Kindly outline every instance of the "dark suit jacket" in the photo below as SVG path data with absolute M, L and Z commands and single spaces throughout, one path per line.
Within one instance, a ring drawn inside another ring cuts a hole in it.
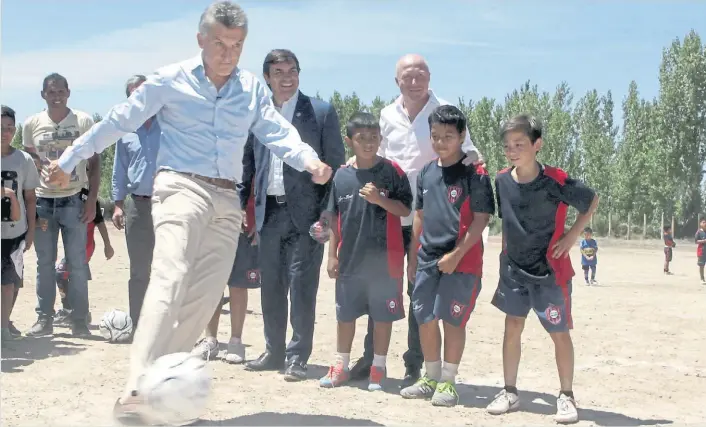
M 332 168 L 334 173 L 345 161 L 345 150 L 340 132 L 339 119 L 333 106 L 326 102 L 307 96 L 300 92 L 292 122 L 303 140 L 315 150 L 321 160 Z M 299 172 L 285 163 L 283 167 L 283 180 L 287 202 L 287 209 L 291 216 L 293 222 L 299 231 L 308 233 L 310 225 L 318 220 L 327 202 L 332 180 L 324 186 L 312 183 L 310 172 Z M 270 151 L 251 134 L 247 142 L 243 159 L 243 181 L 241 189 L 241 202 L 244 208 L 253 190 L 254 192 L 255 206 L 255 221 L 259 232 L 264 222 L 266 201 L 270 164 Z

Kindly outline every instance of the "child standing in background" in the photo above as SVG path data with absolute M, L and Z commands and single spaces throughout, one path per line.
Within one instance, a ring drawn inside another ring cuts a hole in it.
M 699 272 L 702 285 L 706 285 L 706 281 L 704 277 L 704 267 L 706 264 L 706 252 L 704 249 L 704 245 L 706 245 L 706 218 L 701 218 L 699 224 L 699 228 L 695 235 L 695 242 L 697 246 L 697 264 L 699 267 Z
M 663 228 L 664 254 L 665 254 L 664 269 L 664 274 L 670 275 L 672 274 L 669 269 L 669 265 L 672 260 L 673 253 L 673 249 L 676 245 L 673 238 L 671 226 L 665 225 Z
M 586 285 L 596 285 L 597 283 L 595 279 L 596 274 L 598 246 L 596 240 L 592 236 L 592 230 L 589 226 L 584 229 L 584 239 L 581 240 L 580 244 L 580 248 L 582 256 L 581 261 L 583 271 Z M 590 281 L 589 278 L 589 269 L 591 273 Z

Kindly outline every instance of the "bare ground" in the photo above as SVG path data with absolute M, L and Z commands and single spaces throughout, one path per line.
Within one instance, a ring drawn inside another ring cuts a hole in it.
M 706 390 L 706 341 L 703 333 L 706 322 L 706 287 L 699 284 L 693 244 L 677 248 L 672 266 L 675 276 L 662 275 L 663 252 L 660 241 L 631 243 L 601 240 L 598 271 L 599 287 L 585 287 L 580 277 L 575 281 L 573 307 L 575 325 L 576 369 L 574 390 L 580 407 L 581 424 L 606 426 L 680 424 L 706 421 L 706 408 L 700 391 Z M 469 324 L 466 350 L 459 374 L 460 405 L 453 409 L 436 409 L 426 402 L 404 400 L 397 394 L 404 369 L 401 357 L 406 347 L 406 321 L 395 324 L 388 364 L 390 378 L 385 392 L 368 393 L 365 382 L 331 390 L 319 388 L 317 379 L 324 374 L 335 349 L 334 285 L 322 269 L 314 353 L 310 362 L 310 381 L 286 384 L 279 373 L 252 373 L 217 360 L 210 364 L 214 378 L 212 397 L 202 425 L 392 425 L 551 424 L 558 384 L 552 343 L 534 317 L 527 322 L 519 384 L 523 403 L 520 411 L 501 417 L 488 416 L 483 409 L 502 386 L 501 344 L 504 317 L 489 303 L 497 282 L 499 240 L 492 237 L 486 252 L 485 285 Z M 57 328 L 54 338 L 24 339 L 2 354 L 2 426 L 47 425 L 111 424 L 110 411 L 123 386 L 129 357 L 129 346 L 71 338 L 66 329 Z M 122 233 L 110 229 L 116 256 L 110 261 L 103 260 L 100 242 L 92 262 L 91 307 L 95 323 L 106 310 L 127 307 L 128 261 Z M 26 258 L 26 282 L 13 315 L 16 326 L 25 331 L 34 321 L 35 254 L 32 250 Z M 244 339 L 249 345 L 248 358 L 255 358 L 264 347 L 259 291 L 252 291 Z M 353 357 L 361 353 L 366 318 L 360 320 Z M 220 341 L 228 341 L 229 322 L 227 313 L 221 317 Z M 579 274 L 578 249 L 571 254 Z

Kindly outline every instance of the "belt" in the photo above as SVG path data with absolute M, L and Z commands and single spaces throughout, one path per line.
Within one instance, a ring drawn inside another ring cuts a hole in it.
M 210 184 L 223 189 L 236 190 L 237 183 L 234 181 L 222 178 L 216 178 L 208 177 L 192 173 L 178 172 L 178 173 Z
M 285 204 L 286 202 L 286 195 L 267 195 L 267 201 L 269 202 L 273 202 L 277 204 Z
M 151 196 L 145 196 L 141 195 L 131 194 L 131 196 L 133 199 L 146 200 L 151 200 Z

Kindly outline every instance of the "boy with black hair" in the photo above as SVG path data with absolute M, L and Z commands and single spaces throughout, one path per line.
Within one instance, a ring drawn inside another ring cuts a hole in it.
M 673 248 L 677 246 L 674 241 L 672 233 L 672 229 L 670 225 L 665 225 L 663 228 L 664 254 L 665 254 L 664 270 L 664 274 L 670 275 L 672 274 L 669 269 L 669 264 L 671 263 L 673 255 Z
M 20 336 L 21 332 L 11 323 L 10 318 L 19 290 L 23 284 L 23 254 L 33 245 L 36 214 L 36 201 L 35 188 L 39 186 L 39 175 L 32 159 L 28 154 L 12 147 L 11 143 L 16 131 L 15 111 L 5 105 L 1 107 L 1 131 L 2 163 L 1 167 L 2 183 L 2 219 L 1 224 L 2 244 L 1 253 L 2 261 L 1 274 L 2 296 L 1 301 L 2 307 L 2 345 Z
M 414 384 L 401 390 L 402 397 L 412 399 L 431 399 L 432 405 L 450 407 L 459 403 L 455 383 L 466 340 L 465 326 L 475 306 L 481 287 L 483 247 L 482 234 L 495 210 L 492 186 L 486 170 L 480 166 L 465 166 L 462 145 L 465 139 L 467 119 L 459 109 L 450 105 L 436 107 L 428 119 L 431 132 L 432 147 L 439 158 L 424 166 L 417 180 L 417 196 L 410 251 L 418 255 L 409 259 L 408 277 L 414 278 L 412 306 L 419 325 L 420 337 L 426 373 Z M 442 364 L 442 345 L 439 319 L 443 322 L 444 335 Z
M 521 337 L 527 315 L 533 310 L 553 341 L 560 383 L 555 420 L 560 423 L 578 422 L 578 414 L 573 392 L 574 351 L 570 333 L 572 326 L 571 301 L 571 279 L 575 274 L 568 254 L 598 205 L 598 198 L 594 191 L 560 169 L 541 164 L 536 160 L 543 143 L 541 123 L 535 117 L 520 115 L 504 123 L 501 128 L 505 156 L 512 166 L 498 172 L 495 183 L 499 215 L 502 219 L 503 237 L 503 249 L 500 260 L 500 281 L 491 303 L 506 314 L 503 344 L 503 369 L 505 386 L 488 406 L 487 411 L 492 414 L 503 414 L 520 407 L 516 384 L 521 352 Z M 570 230 L 564 230 L 569 205 L 580 211 Z
M 404 251 L 401 218 L 410 214 L 413 197 L 408 179 L 398 165 L 377 155 L 381 139 L 379 122 L 372 114 L 359 112 L 352 116 L 347 125 L 346 143 L 356 155 L 356 163 L 339 168 L 333 180 L 327 212 L 332 222 L 327 269 L 330 277 L 336 279 L 336 314 L 338 323 L 336 360 L 319 384 L 328 388 L 340 386 L 350 379 L 350 354 L 355 331 L 355 320 L 367 313 L 374 321 L 373 363 L 370 371 L 368 391 L 381 390 L 386 373 L 386 362 L 393 322 L 405 318 L 403 302 Z
M 697 246 L 697 264 L 699 267 L 699 272 L 702 285 L 706 285 L 706 281 L 704 277 L 704 267 L 706 264 L 706 250 L 703 249 L 706 244 L 706 217 L 700 219 L 699 228 L 695 235 L 695 242 Z
M 596 285 L 597 283 L 595 279 L 596 275 L 598 246 L 596 240 L 593 238 L 591 226 L 584 229 L 584 238 L 580 241 L 581 259 L 581 263 L 584 275 L 586 285 Z M 589 278 L 589 269 L 591 273 L 590 281 Z

